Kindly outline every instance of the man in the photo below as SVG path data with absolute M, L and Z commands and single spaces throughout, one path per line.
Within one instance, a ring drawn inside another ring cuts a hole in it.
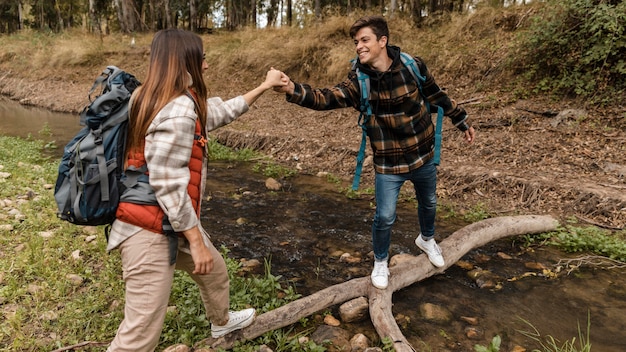
M 434 160 L 434 149 L 435 131 L 424 97 L 431 105 L 443 108 L 444 115 L 449 117 L 454 125 L 465 134 L 465 140 L 470 144 L 474 141 L 475 131 L 468 125 L 466 112 L 447 96 L 436 83 L 423 61 L 418 57 L 414 57 L 418 68 L 425 81 L 421 84 L 421 88 L 408 67 L 403 64 L 399 47 L 389 45 L 389 31 L 385 19 L 380 16 L 368 16 L 357 20 L 349 30 L 356 47 L 357 61 L 346 80 L 330 88 L 314 89 L 307 84 L 295 83 L 284 74 L 283 78 L 287 84 L 274 90 L 286 93 L 287 101 L 316 110 L 325 110 L 348 107 L 352 107 L 360 111 L 361 103 L 361 92 L 356 69 L 369 76 L 370 90 L 368 96 L 371 114 L 364 122 L 374 157 L 376 210 L 372 227 L 372 235 L 375 260 L 371 278 L 373 286 L 384 290 L 388 285 L 389 270 L 387 265 L 392 225 L 396 218 L 396 204 L 401 187 L 407 179 L 413 183 L 418 204 L 418 218 L 421 232 L 414 242 L 428 257 L 431 263 L 437 267 L 443 267 L 445 263 L 440 248 L 434 240 L 435 230 L 434 226 L 436 211 L 436 166 Z

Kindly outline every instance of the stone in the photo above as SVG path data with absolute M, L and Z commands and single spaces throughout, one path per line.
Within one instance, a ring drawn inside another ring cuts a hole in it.
M 66 277 L 74 286 L 78 286 L 82 284 L 84 282 L 84 278 L 79 275 L 75 274 L 67 274 Z
M 48 238 L 53 237 L 54 233 L 51 231 L 42 231 L 38 233 L 40 237 L 44 238 Z
M 335 327 L 340 326 L 341 322 L 331 315 L 329 314 L 324 317 L 324 323 L 327 325 Z
M 356 322 L 361 321 L 369 316 L 369 304 L 367 298 L 363 297 L 359 297 L 349 301 L 342 304 L 339 308 L 339 313 L 342 321 L 346 323 Z
M 163 350 L 163 352 L 189 352 L 190 350 L 191 349 L 187 346 L 183 344 L 176 344 L 178 345 L 173 345 L 168 347 Z
M 282 189 L 282 185 L 278 181 L 273 178 L 269 177 L 271 178 L 266 179 L 265 184 L 266 188 L 271 191 L 278 191 Z
M 626 287 L 623 283 L 613 282 L 614 283 L 610 283 L 606 290 L 607 295 L 614 298 L 623 299 L 626 297 Z
M 452 319 L 452 313 L 445 308 L 431 303 L 422 303 L 419 308 L 421 314 L 424 319 L 438 323 L 443 324 L 449 323 Z
M 310 336 L 313 341 L 319 345 L 324 345 L 327 349 L 328 352 L 343 351 L 348 351 L 350 348 L 350 336 L 349 332 L 344 329 L 327 325 L 320 325 Z M 330 345 L 323 342 L 330 341 Z
M 536 270 L 544 270 L 548 269 L 541 263 L 537 262 L 528 262 L 524 264 L 527 269 Z
M 26 289 L 27 292 L 31 294 L 35 294 L 41 291 L 43 288 L 42 286 L 34 284 L 29 284 Z
M 502 252 L 498 252 L 497 255 L 500 258 L 506 260 L 511 260 L 512 258 L 513 257 L 507 254 Z
M 356 256 L 353 256 L 349 253 L 343 253 L 339 258 L 341 262 L 347 262 L 345 263 L 353 264 L 361 262 L 361 258 Z
M 471 325 L 478 325 L 478 319 L 477 317 L 473 317 L 461 316 L 460 319 L 465 322 Z
M 351 352 L 362 352 L 369 347 L 370 343 L 370 341 L 364 334 L 360 333 L 359 333 L 355 335 L 350 339 Z
M 58 313 L 54 311 L 47 311 L 43 313 L 42 314 L 40 318 L 40 319 L 45 321 L 52 322 L 58 320 Z
M 330 173 L 325 171 L 321 171 L 317 173 L 316 176 L 319 177 L 327 177 L 329 174 Z
M 410 317 L 401 313 L 398 314 L 393 317 L 399 327 L 404 330 L 408 328 L 410 324 Z
M 481 329 L 471 326 L 473 327 L 466 327 L 465 330 L 466 337 L 467 337 L 472 340 L 482 340 L 484 337 L 484 333 Z
M 468 261 L 460 260 L 459 261 L 455 263 L 455 265 L 461 268 L 466 270 L 470 270 L 474 269 L 474 265 Z
M 476 253 L 478 254 L 474 255 L 474 259 L 476 262 L 480 264 L 485 263 L 491 260 L 491 258 L 487 255 L 480 253 Z
M 98 228 L 95 226 L 83 226 L 82 228 L 82 232 L 85 234 L 90 235 L 94 235 L 98 234 Z

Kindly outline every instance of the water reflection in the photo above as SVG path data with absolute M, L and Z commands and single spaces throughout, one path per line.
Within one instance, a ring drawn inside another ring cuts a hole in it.
M 25 107 L 5 97 L 0 96 L 0 134 L 5 135 L 26 138 L 30 137 L 42 140 L 48 143 L 54 142 L 57 148 L 51 152 L 56 156 L 61 156 L 65 145 L 81 128 L 78 114 L 71 114 L 51 112 L 42 108 Z
M 542 249 L 532 252 L 521 250 L 513 238 L 492 243 L 470 253 L 463 259 L 501 278 L 502 290 L 480 289 L 463 268 L 455 265 L 442 274 L 420 282 L 394 294 L 394 315 L 403 316 L 400 326 L 409 340 L 419 351 L 426 344 L 433 351 L 473 351 L 473 344 L 487 345 L 494 335 L 502 336 L 507 351 L 517 344 L 530 349 L 539 347 L 519 332 L 533 329 L 521 320 L 527 321 L 541 333 L 564 341 L 579 336 L 578 325 L 586 333 L 587 313 L 591 318 L 590 337 L 595 352 L 626 352 L 626 272 L 622 270 L 585 269 L 554 279 L 547 279 L 535 271 L 536 275 L 513 281 L 507 280 L 531 271 L 524 266 L 529 262 L 540 262 L 548 267 L 567 255 L 550 249 Z M 373 214 L 371 197 L 350 201 L 337 191 L 337 186 L 317 177 L 301 176 L 286 181 L 282 191 L 270 192 L 265 187 L 265 177 L 252 171 L 250 164 L 211 162 L 207 186 L 207 199 L 202 210 L 203 224 L 212 235 L 215 244 L 228 246 L 233 257 L 271 261 L 272 272 L 294 283 L 299 293 L 305 295 L 352 278 L 369 275 L 372 264 L 370 227 Z M 80 128 L 77 115 L 52 113 L 39 109 L 24 108 L 13 102 L 0 100 L 0 134 L 55 140 L 60 154 L 63 147 Z M 413 243 L 417 230 L 414 205 L 405 202 L 398 207 L 398 219 L 393 232 L 391 254 L 406 253 L 419 254 Z M 422 303 L 431 303 L 448 309 L 453 317 L 447 324 L 424 320 L 419 308 Z M 463 226 L 439 218 L 437 223 L 439 234 L 444 237 Z M 478 339 L 471 339 L 466 336 L 469 324 L 460 317 L 477 317 Z M 373 334 L 372 324 L 366 321 L 358 324 L 345 324 L 348 329 Z M 340 260 L 336 253 L 349 253 L 360 260 L 350 263 Z M 45 126 L 52 134 L 48 137 L 37 133 Z M 498 256 L 499 251 L 511 255 L 511 260 Z

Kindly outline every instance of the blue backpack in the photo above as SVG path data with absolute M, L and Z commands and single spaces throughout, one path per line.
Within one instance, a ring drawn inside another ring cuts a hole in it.
M 114 66 L 108 66 L 96 79 L 89 93 L 90 104 L 80 113 L 80 123 L 84 126 L 66 146 L 59 166 L 54 195 L 58 208 L 58 218 L 80 225 L 100 225 L 113 223 L 115 215 L 124 186 L 121 182 L 125 152 L 125 147 L 128 128 L 128 105 L 132 92 L 141 84 L 134 76 Z M 97 95 L 92 101 L 92 94 L 98 89 Z
M 360 114 L 358 120 L 358 124 L 362 129 L 362 136 L 360 148 L 357 157 L 357 164 L 352 186 L 352 190 L 356 191 L 359 186 L 363 162 L 365 157 L 365 152 L 367 135 L 366 125 L 372 114 L 371 106 L 369 102 L 370 85 L 369 76 L 356 67 L 356 59 L 352 59 L 352 63 L 353 67 L 356 71 L 361 93 L 360 106 Z M 421 74 L 413 57 L 406 53 L 401 52 L 401 60 L 404 66 L 408 68 L 417 83 L 419 91 L 424 101 L 429 112 L 433 113 L 430 103 L 422 93 L 422 85 L 425 81 L 425 77 Z M 444 113 L 442 108 L 437 106 L 437 120 L 435 134 L 434 164 L 439 166 L 442 132 L 443 117 Z

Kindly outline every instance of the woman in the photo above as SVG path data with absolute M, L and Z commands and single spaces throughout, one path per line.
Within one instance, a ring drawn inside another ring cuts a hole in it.
M 205 145 L 207 132 L 229 123 L 247 111 L 250 105 L 268 89 L 283 85 L 280 71 L 272 69 L 268 71 L 264 83 L 243 95 L 223 102 L 220 98 L 207 98 L 207 90 L 202 75 L 209 67 L 203 56 L 203 45 L 200 37 L 190 32 L 177 29 L 168 29 L 156 33 L 152 41 L 149 67 L 143 85 L 136 90 L 131 100 L 129 131 L 127 142 L 128 158 L 126 162 L 128 179 L 134 179 L 123 196 L 109 238 L 107 250 L 120 249 L 126 291 L 124 317 L 108 351 L 153 351 L 157 346 L 165 317 L 175 268 L 187 271 L 198 285 L 207 316 L 211 323 L 212 336 L 216 338 L 250 325 L 255 318 L 255 310 L 251 308 L 229 313 L 229 282 L 225 262 L 200 225 L 199 212 L 203 191 L 207 158 Z

